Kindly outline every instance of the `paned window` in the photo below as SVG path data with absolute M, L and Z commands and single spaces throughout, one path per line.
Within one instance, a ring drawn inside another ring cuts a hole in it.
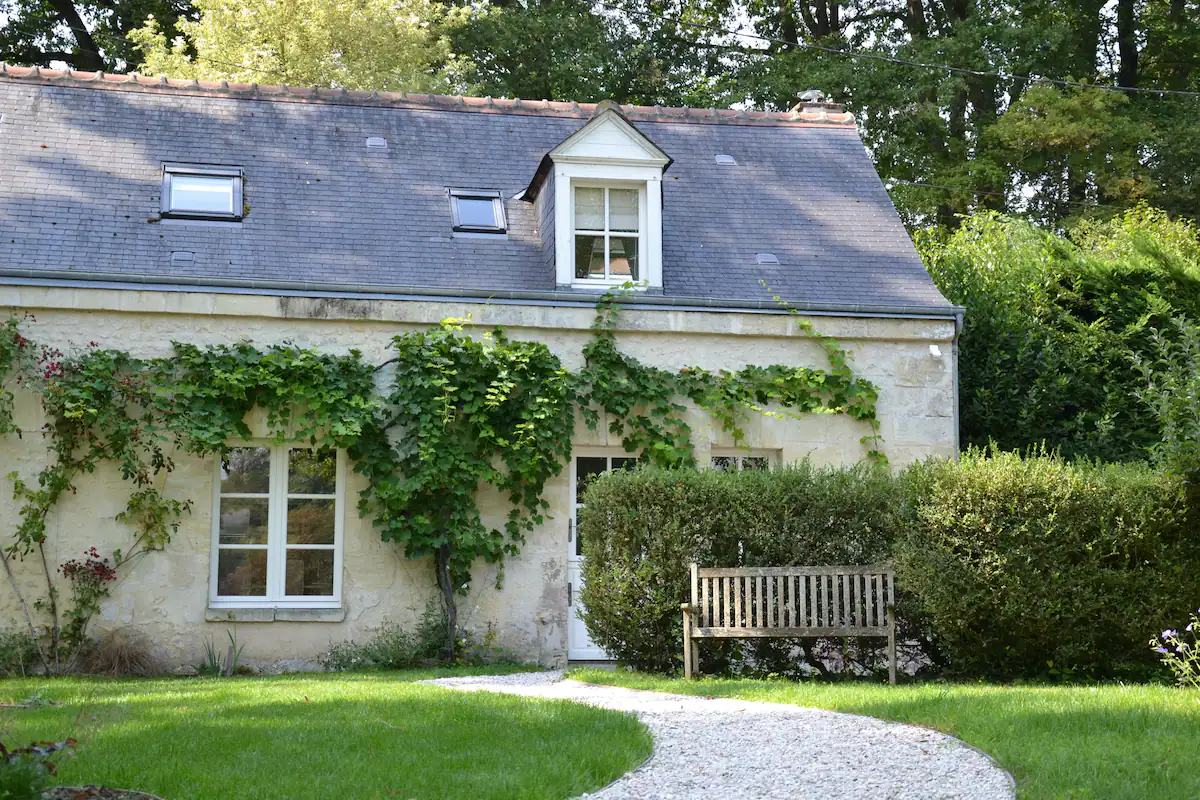
M 731 452 L 727 454 L 712 454 L 710 464 L 711 468 L 729 472 L 740 471 L 761 471 L 770 469 L 775 463 L 775 459 L 770 453 L 742 452 Z
M 640 256 L 643 250 L 642 233 L 641 190 L 637 188 L 574 186 L 575 279 L 619 282 L 641 279 Z
M 211 167 L 171 164 L 164 166 L 162 186 L 162 213 L 164 217 L 235 221 L 243 217 L 242 185 L 243 179 L 242 169 L 235 167 Z
M 582 499 L 587 488 L 598 477 L 610 471 L 617 470 L 631 470 L 636 468 L 638 459 L 634 456 L 576 456 L 575 461 L 575 487 L 576 495 L 574 499 L 575 518 L 577 518 L 579 509 L 583 507 Z M 575 535 L 575 553 L 578 556 L 583 554 L 579 536 Z
M 343 454 L 338 450 L 274 445 L 225 448 L 218 461 L 214 517 L 211 600 L 215 603 L 236 606 L 269 605 L 311 607 L 337 606 L 341 597 L 342 517 L 345 466 Z

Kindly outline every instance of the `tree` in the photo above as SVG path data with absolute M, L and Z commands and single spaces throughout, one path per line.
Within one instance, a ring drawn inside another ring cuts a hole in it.
M 145 53 L 139 69 L 151 75 L 370 90 L 447 91 L 457 88 L 456 77 L 459 67 L 445 40 L 436 34 L 444 9 L 427 0 L 197 0 L 198 19 L 179 22 L 179 36 L 171 41 L 154 17 L 130 36 Z
M 43 0 L 0 0 L 0 61 L 23 65 L 51 66 L 55 62 L 62 62 L 72 69 L 118 71 L 129 69 L 136 60 L 135 46 L 128 35 L 143 24 L 147 16 L 154 15 L 168 36 L 175 36 L 177 20 L 189 18 L 194 13 L 188 0 Z

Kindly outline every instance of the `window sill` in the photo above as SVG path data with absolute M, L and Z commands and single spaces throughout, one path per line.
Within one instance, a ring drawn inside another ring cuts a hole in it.
M 214 607 L 210 606 L 206 609 L 205 620 L 209 622 L 248 622 L 252 623 L 273 622 L 314 622 L 337 623 L 344 621 L 346 614 L 346 607 L 319 608 L 251 606 L 237 607 Z

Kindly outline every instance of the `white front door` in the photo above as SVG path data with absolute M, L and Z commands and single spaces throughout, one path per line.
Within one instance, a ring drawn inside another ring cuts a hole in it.
M 583 609 L 580 592 L 582 585 L 581 570 L 583 558 L 577 523 L 578 511 L 582 507 L 581 498 L 590 480 L 612 469 L 633 468 L 637 459 L 619 450 L 597 448 L 577 450 L 572 461 L 570 473 L 572 503 L 568 531 L 568 660 L 611 660 L 611 656 L 591 640 L 580 613 Z

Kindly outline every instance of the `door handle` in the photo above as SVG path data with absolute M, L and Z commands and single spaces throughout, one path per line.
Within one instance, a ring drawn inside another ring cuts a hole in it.
M 567 586 L 568 602 L 568 607 L 571 607 L 573 604 L 573 590 L 572 583 L 568 582 Z

